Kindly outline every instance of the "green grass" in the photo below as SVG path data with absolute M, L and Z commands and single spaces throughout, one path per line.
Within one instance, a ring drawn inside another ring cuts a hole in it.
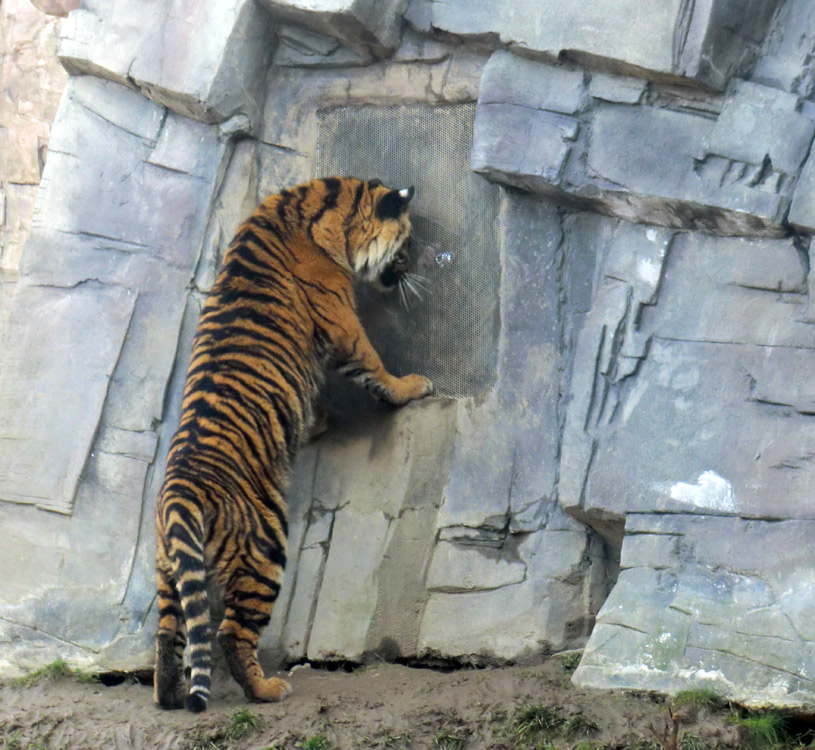
M 671 703 L 674 708 L 680 708 L 687 707 L 695 710 L 699 710 L 704 708 L 711 709 L 722 708 L 727 702 L 719 696 L 715 691 L 707 688 L 694 688 L 681 691 L 674 696 Z
M 740 729 L 742 736 L 742 745 L 741 750 L 773 750 L 783 747 L 787 738 L 785 728 L 786 719 L 779 714 L 771 711 L 765 713 L 741 715 L 734 711 L 729 720 Z
M 466 736 L 458 732 L 446 729 L 442 729 L 434 739 L 433 747 L 442 750 L 459 750 L 464 747 L 466 740 Z
M 599 729 L 597 723 L 582 714 L 574 714 L 570 716 L 564 716 L 560 709 L 540 704 L 523 704 L 508 720 L 503 713 L 496 713 L 491 719 L 494 723 L 501 722 L 502 726 L 498 730 L 499 735 L 512 741 L 512 747 L 518 750 L 545 750 L 556 747 L 581 748 L 593 750 L 602 746 L 585 741 L 575 745 L 574 740 L 587 737 Z
M 98 676 L 79 669 L 71 668 L 60 656 L 55 661 L 12 681 L 16 684 L 28 686 L 47 681 L 55 681 L 61 679 L 71 678 L 82 684 L 91 684 L 99 682 Z
M 407 748 L 411 743 L 412 738 L 409 732 L 403 732 L 397 735 L 393 735 L 389 733 L 385 734 L 379 741 L 382 747 L 387 748 Z
M 574 672 L 578 666 L 583 655 L 582 651 L 578 650 L 576 651 L 567 652 L 561 656 L 561 662 L 564 669 L 569 675 Z
M 581 714 L 576 714 L 569 717 L 563 724 L 563 732 L 569 737 L 573 737 L 587 736 L 593 733 L 599 729 L 599 725 Z
M 513 719 L 514 726 L 517 734 L 537 734 L 543 732 L 550 733 L 557 730 L 565 724 L 565 720 L 557 709 L 537 704 L 527 704 L 517 713 Z
M 679 746 L 680 750 L 711 750 L 707 744 L 696 735 L 686 731 L 683 735 L 680 741 Z
M 21 741 L 20 730 L 16 730 L 8 734 L 0 735 L 0 749 L 5 750 L 20 750 L 21 746 Z
M 298 744 L 298 750 L 330 750 L 330 744 L 328 739 L 322 735 L 314 735 Z
M 258 729 L 259 723 L 258 719 L 251 711 L 244 709 L 235 712 L 230 719 L 230 723 L 225 733 L 226 737 L 230 739 L 238 739 Z

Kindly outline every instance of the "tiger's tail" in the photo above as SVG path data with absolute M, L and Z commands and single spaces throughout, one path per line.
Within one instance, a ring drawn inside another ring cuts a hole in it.
M 211 670 L 211 641 L 209 600 L 206 583 L 206 572 L 203 550 L 203 532 L 200 521 L 200 516 L 194 515 L 183 501 L 168 504 L 164 517 L 171 521 L 167 525 L 166 543 L 167 553 L 172 565 L 181 609 L 186 627 L 191 669 L 190 689 L 184 705 L 188 710 L 197 713 L 206 709 L 210 694 Z

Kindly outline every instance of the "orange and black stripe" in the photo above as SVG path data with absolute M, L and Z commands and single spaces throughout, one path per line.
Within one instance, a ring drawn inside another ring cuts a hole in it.
M 432 386 L 421 377 L 395 378 L 387 373 L 366 338 L 354 311 L 352 283 L 357 277 L 369 280 L 386 271 L 411 232 L 406 206 L 413 192 L 390 190 L 377 181 L 327 177 L 269 196 L 239 229 L 225 255 L 223 267 L 205 303 L 194 340 L 179 424 L 168 453 L 166 475 L 157 506 L 157 577 L 159 622 L 154 700 L 164 708 L 177 708 L 185 701 L 180 656 L 188 641 L 192 671 L 186 706 L 191 711 L 205 710 L 210 690 L 211 641 L 208 584 L 222 596 L 226 615 L 216 631 L 231 671 L 251 700 L 278 700 L 289 691 L 283 680 L 265 679 L 256 657 L 257 643 L 279 593 L 286 556 L 287 515 L 284 494 L 293 456 L 311 424 L 314 403 L 327 364 L 338 364 L 378 396 L 397 404 L 426 395 Z

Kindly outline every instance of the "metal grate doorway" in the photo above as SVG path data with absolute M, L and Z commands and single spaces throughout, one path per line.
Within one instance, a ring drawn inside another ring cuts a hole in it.
M 436 106 L 420 105 L 339 107 L 321 111 L 316 166 L 317 176 L 352 175 L 367 179 L 378 177 L 392 188 L 417 187 L 410 209 L 414 228 L 412 250 L 414 270 L 427 278 L 429 285 L 421 301 L 413 300 L 406 311 L 395 294 L 384 296 L 364 287 L 357 294 L 360 315 L 371 339 L 390 371 L 400 376 L 414 371 L 432 378 L 438 395 L 452 397 L 474 396 L 487 390 L 495 382 L 499 320 L 500 266 L 497 233 L 498 188 L 471 172 L 469 165 L 475 104 Z

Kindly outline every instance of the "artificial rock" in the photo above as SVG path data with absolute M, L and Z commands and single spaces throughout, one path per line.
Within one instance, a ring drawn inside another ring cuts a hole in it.
M 581 71 L 521 59 L 503 52 L 493 53 L 484 71 L 474 132 L 473 169 L 487 178 L 632 221 L 708 231 L 715 234 L 781 236 L 797 178 L 815 132 L 815 119 L 801 109 L 798 96 L 750 82 L 734 80 L 713 123 L 708 112 L 695 111 L 685 103 L 661 100 L 641 103 L 645 86 L 631 86 L 630 79 L 623 79 L 630 95 L 610 93 L 607 75 L 586 86 Z M 597 95 L 603 86 L 609 93 Z
M 260 648 L 269 665 L 311 660 L 425 659 L 484 663 L 538 659 L 550 652 L 587 646 L 575 680 L 592 686 L 676 690 L 701 684 L 744 702 L 800 706 L 815 700 L 810 676 L 815 594 L 805 543 L 812 521 L 813 351 L 812 195 L 815 183 L 811 10 L 805 0 L 638 3 L 411 2 L 236 0 L 217 6 L 85 2 L 62 22 L 61 60 L 70 74 L 44 161 L 43 138 L 0 164 L 0 208 L 5 207 L 0 294 L 0 342 L 10 366 L 0 370 L 0 514 L 7 544 L 0 551 L 0 669 L 19 672 L 62 656 L 75 665 L 105 670 L 148 667 L 155 630 L 153 515 L 197 319 L 231 236 L 260 196 L 336 170 L 416 186 L 414 256 L 431 289 L 410 310 L 361 294 L 359 307 L 391 370 L 431 370 L 444 396 L 389 411 L 330 377 L 325 392 L 334 412 L 332 429 L 299 453 L 289 491 L 289 563 L 277 607 Z M 18 181 L 32 192 L 42 170 L 36 212 L 24 252 Z M 476 353 L 489 365 L 457 391 L 450 386 Z M 4 67 L 0 75 L 10 92 L 32 72 Z
M 805 541 L 812 532 L 812 520 L 775 522 L 700 515 L 633 514 L 628 516 L 619 580 L 598 615 L 595 632 L 574 678 L 585 685 L 647 688 L 672 694 L 690 683 L 751 705 L 777 704 L 796 708 L 810 704 L 812 691 L 811 596 L 815 580 L 812 562 L 805 550 Z
M 306 27 L 318 33 L 332 37 L 363 54 L 369 54 L 379 58 L 392 53 L 398 45 L 401 27 L 401 14 L 406 4 L 405 0 L 257 0 L 276 16 Z

